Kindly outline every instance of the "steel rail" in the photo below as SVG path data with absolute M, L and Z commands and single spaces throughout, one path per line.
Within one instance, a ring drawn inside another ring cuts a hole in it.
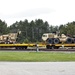
M 7 48 L 3 49 L 4 48 L 0 49 L 0 51 L 37 51 L 37 49 L 12 49 L 14 48 L 10 49 L 12 48 L 5 49 Z M 40 48 L 42 49 L 38 49 L 38 51 L 67 51 L 65 52 L 71 51 L 69 52 L 74 51 L 75 51 L 75 49 L 46 49 Z

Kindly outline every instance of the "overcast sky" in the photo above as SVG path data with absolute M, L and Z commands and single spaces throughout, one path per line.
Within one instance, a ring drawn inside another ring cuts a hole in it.
M 16 22 L 14 21 L 21 21 L 19 20 L 25 21 L 23 20 L 28 19 L 28 21 L 34 20 L 37 19 L 43 19 L 45 21 L 49 21 L 47 22 L 51 25 L 55 25 L 54 26 L 56 25 L 65 24 L 69 22 L 75 21 L 75 0 L 0 0 L 0 18 L 3 22 L 4 21 L 9 25 L 13 24 L 14 23 Z

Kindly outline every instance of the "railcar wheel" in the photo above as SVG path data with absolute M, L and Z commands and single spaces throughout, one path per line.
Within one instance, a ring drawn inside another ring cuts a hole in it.
M 19 46 L 14 48 L 17 50 L 20 50 L 27 49 L 27 46 Z
M 48 49 L 52 49 L 52 46 L 48 45 L 45 47 Z
M 27 49 L 27 46 L 23 46 L 23 49 Z
M 60 48 L 56 46 L 52 47 L 55 49 L 59 49 Z
M 16 50 L 19 50 L 19 47 L 15 47 Z

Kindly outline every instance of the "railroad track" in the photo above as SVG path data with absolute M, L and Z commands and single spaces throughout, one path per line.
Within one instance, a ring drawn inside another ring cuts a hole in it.
M 0 49 L 0 51 L 68 51 L 66 52 L 71 51 L 69 52 L 75 51 L 75 49 L 60 49 L 62 48 L 58 49 L 42 49 L 44 48 L 38 49 L 15 49 L 11 48 L 13 49 L 7 48 L 9 49 Z

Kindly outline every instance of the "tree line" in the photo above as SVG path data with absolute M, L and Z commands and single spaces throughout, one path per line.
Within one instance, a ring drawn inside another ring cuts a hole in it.
M 3 22 L 0 18 L 0 35 L 11 33 L 16 33 L 17 31 L 21 31 L 21 33 L 18 37 L 18 40 L 17 41 L 21 43 L 26 42 L 41 42 L 42 41 L 41 36 L 42 38 L 43 33 L 49 33 L 53 32 L 60 31 L 60 34 L 64 33 L 63 34 L 72 36 L 75 35 L 75 22 L 74 21 L 66 24 L 64 25 L 57 26 L 49 25 L 49 24 L 46 20 L 45 22 L 41 19 L 36 19 L 34 22 L 33 20 L 29 22 L 28 21 L 26 18 L 24 21 L 18 21 L 20 22 L 17 21 L 8 27 L 7 23 L 4 21 Z

